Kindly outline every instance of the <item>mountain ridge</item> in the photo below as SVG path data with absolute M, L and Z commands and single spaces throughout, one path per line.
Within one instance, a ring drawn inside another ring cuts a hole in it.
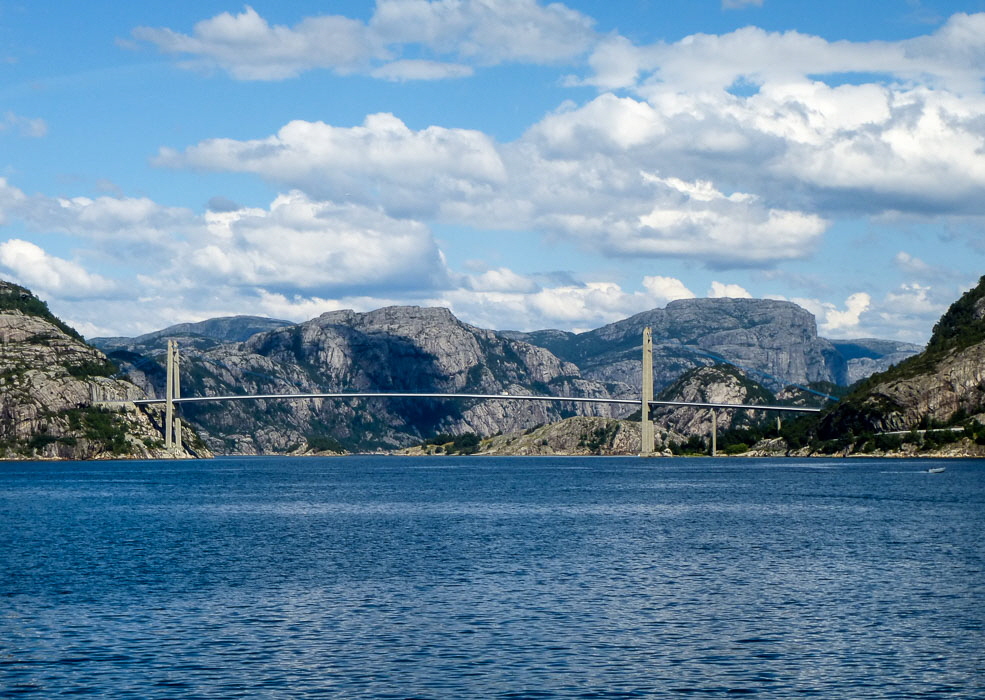
M 298 324 L 278 325 L 236 342 L 198 344 L 184 351 L 183 387 L 185 394 L 278 393 L 313 393 L 347 391 L 525 394 L 634 398 L 639 396 L 642 327 L 652 322 L 658 330 L 655 389 L 661 390 L 686 371 L 721 363 L 720 352 L 738 356 L 747 369 L 772 378 L 773 387 L 785 386 L 774 374 L 793 367 L 795 379 L 806 383 L 830 379 L 832 344 L 817 337 L 814 317 L 794 303 L 769 300 L 708 299 L 679 301 L 579 335 L 551 330 L 528 333 L 482 329 L 462 321 L 442 307 L 392 306 L 365 312 L 338 309 Z M 326 402 L 276 407 L 272 402 L 252 406 L 186 407 L 184 412 L 204 429 L 203 435 L 215 451 L 255 452 L 305 450 L 306 443 L 337 439 L 346 449 L 391 449 L 440 432 L 474 432 L 489 435 L 582 414 L 619 418 L 630 410 L 606 405 L 545 406 L 508 400 L 476 404 L 412 401 L 383 404 L 356 400 L 336 401 L 334 414 Z M 164 332 L 153 333 L 109 352 L 149 394 L 162 393 L 163 373 L 159 367 Z M 261 418 L 269 423 L 266 430 L 258 427 Z M 256 321 L 244 316 L 243 328 Z M 671 337 L 676 328 L 683 338 Z

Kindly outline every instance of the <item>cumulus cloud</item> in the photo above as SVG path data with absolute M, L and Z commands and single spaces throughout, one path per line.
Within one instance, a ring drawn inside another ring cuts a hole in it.
M 656 300 L 658 304 L 665 304 L 668 302 L 683 299 L 695 298 L 696 295 L 689 289 L 685 285 L 680 279 L 661 276 L 647 276 L 643 278 L 642 285 L 652 296 Z
M 647 147 L 658 142 L 659 129 L 652 128 L 651 108 L 634 101 L 608 97 L 594 101 L 584 112 L 552 115 L 517 142 L 500 146 L 480 132 L 432 127 L 413 131 L 391 114 L 369 115 L 361 126 L 349 128 L 299 121 L 291 122 L 272 137 L 247 141 L 213 138 L 182 151 L 161 150 L 158 165 L 256 173 L 276 183 L 303 190 L 312 196 L 382 206 L 391 216 L 425 218 L 489 229 L 532 229 L 572 240 L 611 256 L 679 257 L 697 259 L 716 267 L 732 267 L 800 258 L 809 254 L 829 224 L 819 215 L 769 206 L 757 196 L 741 192 L 723 193 L 710 181 L 658 176 L 640 168 L 656 164 Z
M 947 268 L 930 265 L 923 260 L 904 251 L 899 251 L 892 262 L 909 278 L 914 278 L 924 281 L 932 280 L 937 281 L 943 281 L 950 280 L 953 276 L 953 272 Z
M 752 296 L 748 291 L 738 284 L 729 284 L 713 281 L 709 290 L 707 296 L 711 298 L 752 298 Z
M 254 173 L 274 182 L 303 190 L 314 196 L 374 204 L 378 193 L 382 192 L 388 210 L 399 217 L 432 215 L 439 202 L 471 197 L 474 192 L 502 182 L 506 176 L 503 164 L 492 140 L 480 131 L 434 127 L 413 131 L 394 115 L 384 113 L 367 116 L 362 125 L 350 128 L 332 126 L 321 122 L 291 121 L 271 137 L 247 141 L 212 139 L 180 152 L 163 148 L 156 159 L 158 165 L 222 171 Z
M 845 310 L 839 310 L 831 307 L 826 310 L 821 327 L 822 332 L 826 333 L 841 334 L 859 326 L 861 314 L 868 310 L 871 304 L 871 298 L 869 294 L 863 292 L 859 292 L 849 296 L 845 301 Z
M 795 31 L 773 32 L 750 26 L 723 35 L 695 34 L 673 43 L 660 42 L 636 48 L 639 82 L 619 86 L 636 88 L 643 94 L 673 93 L 682 94 L 724 90 L 742 80 L 751 86 L 798 82 L 811 76 L 864 75 L 882 75 L 889 82 L 919 83 L 960 92 L 978 92 L 985 64 L 982 60 L 985 55 L 985 14 L 956 13 L 933 34 L 895 42 L 880 41 L 858 42 L 827 40 Z M 609 51 L 612 43 L 602 42 L 594 51 Z
M 619 36 L 599 41 L 588 61 L 592 73 L 584 82 L 606 90 L 624 88 L 634 92 L 638 99 L 603 94 L 593 103 L 552 116 L 536 127 L 554 153 L 569 153 L 583 139 L 601 150 L 630 146 L 681 178 L 711 180 L 720 187 L 739 185 L 783 209 L 810 209 L 815 213 L 877 215 L 887 211 L 984 213 L 985 207 L 985 100 L 985 14 L 955 14 L 933 34 L 902 41 L 834 42 L 793 31 L 780 33 L 749 26 L 724 35 L 697 34 L 675 42 L 638 46 Z M 593 122 L 605 126 L 593 132 Z
M 181 267 L 189 267 L 199 283 L 214 283 L 279 290 L 288 289 L 313 294 L 351 294 L 357 289 L 398 290 L 421 290 L 448 285 L 447 272 L 442 257 L 427 228 L 418 222 L 394 220 L 376 211 L 352 205 L 340 205 L 312 200 L 300 192 L 292 192 L 276 198 L 269 209 L 243 209 L 227 212 L 207 212 L 205 221 L 208 234 L 188 246 Z
M 452 277 L 428 227 L 417 221 L 390 217 L 375 208 L 315 200 L 297 191 L 278 196 L 268 208 L 244 208 L 222 199 L 202 215 L 164 207 L 144 198 L 54 198 L 26 194 L 0 179 L 0 211 L 7 223 L 18 222 L 36 231 L 74 241 L 85 260 L 68 261 L 49 254 L 33 243 L 17 239 L 4 243 L 0 263 L 14 278 L 41 292 L 64 300 L 126 290 L 125 298 L 160 310 L 173 303 L 175 313 L 186 314 L 202 307 L 236 313 L 255 306 L 248 298 L 259 293 L 279 294 L 287 299 L 302 298 L 302 307 L 317 299 L 337 299 L 364 296 L 387 300 L 387 294 L 431 294 L 453 286 Z M 84 269 L 85 261 L 114 264 L 119 279 L 113 283 Z M 241 306 L 222 306 L 214 301 L 225 296 L 239 299 Z M 101 314 L 111 307 L 105 304 L 95 312 Z
M 501 267 L 473 275 L 469 275 L 467 279 L 467 286 L 474 291 L 487 292 L 507 292 L 530 293 L 538 290 L 539 286 L 536 282 L 528 277 L 520 275 L 505 267 Z
M 49 254 L 40 247 L 30 242 L 19 239 L 11 239 L 0 244 L 0 264 L 12 279 L 42 296 L 54 295 L 65 298 L 89 298 L 102 296 L 115 290 L 115 284 L 106 278 L 88 272 L 78 264 Z
M 277 25 L 272 26 L 248 5 L 240 14 L 225 12 L 197 23 L 190 34 L 184 34 L 165 28 L 138 27 L 132 32 L 135 39 L 153 44 L 164 53 L 189 57 L 180 64 L 184 67 L 202 69 L 218 68 L 241 80 L 277 80 L 294 77 L 314 67 L 330 68 L 342 73 L 350 73 L 367 66 L 373 58 L 387 56 L 385 49 L 363 23 L 340 16 L 322 16 L 304 19 L 293 28 Z
M 530 291 L 479 291 L 471 289 L 452 290 L 435 299 L 436 305 L 446 306 L 461 317 L 483 327 L 520 330 L 533 330 L 547 328 L 561 328 L 578 331 L 588 330 L 653 307 L 655 302 L 649 293 L 625 291 L 619 284 L 603 281 L 540 287 Z
M 164 53 L 182 57 L 181 67 L 224 71 L 239 80 L 282 80 L 312 69 L 327 69 L 342 74 L 360 72 L 391 80 L 437 79 L 467 75 L 472 70 L 467 64 L 492 65 L 507 62 L 553 63 L 585 52 L 595 38 L 590 18 L 561 4 L 540 5 L 536 0 L 378 0 L 370 21 L 364 22 L 337 15 L 322 15 L 305 18 L 292 27 L 270 24 L 249 5 L 239 15 L 225 12 L 197 23 L 188 35 L 168 28 L 137 27 L 132 34 L 136 40 L 154 45 Z M 429 55 L 425 59 L 404 57 L 403 52 L 422 51 Z M 434 57 L 452 57 L 458 60 L 448 62 Z
M 60 234 L 77 239 L 96 252 L 96 256 L 125 265 L 138 264 L 143 260 L 157 261 L 175 256 L 184 237 L 192 234 L 201 227 L 194 214 L 189 209 L 163 206 L 148 198 L 109 197 L 51 197 L 39 194 L 29 196 L 0 177 L 0 224 L 19 219 L 28 230 L 41 234 Z

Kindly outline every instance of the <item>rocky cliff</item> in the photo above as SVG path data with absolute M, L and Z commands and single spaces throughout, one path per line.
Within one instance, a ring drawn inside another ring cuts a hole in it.
M 777 390 L 786 385 L 826 381 L 841 384 L 848 379 L 848 363 L 831 342 L 818 337 L 814 316 L 792 302 L 767 300 L 716 298 L 673 301 L 662 309 L 654 309 L 586 333 L 576 334 L 559 331 L 539 331 L 532 333 L 516 333 L 512 336 L 549 349 L 560 357 L 578 365 L 585 376 L 605 382 L 625 384 L 634 394 L 640 391 L 639 347 L 643 327 L 652 327 L 654 344 L 654 383 L 658 391 L 671 383 L 687 370 L 726 362 L 738 366 L 768 387 Z
M 845 340 L 830 340 L 831 343 L 844 359 L 846 364 L 846 372 L 844 384 L 851 385 L 876 373 L 885 371 L 905 360 L 923 351 L 923 347 L 914 344 L 880 339 L 864 338 Z
M 593 417 L 577 416 L 546 425 L 533 427 L 523 431 L 498 435 L 481 440 L 476 443 L 473 454 L 492 456 L 585 456 L 590 455 L 613 456 L 638 455 L 640 451 L 640 421 Z M 683 442 L 684 437 L 674 432 L 656 426 L 655 441 L 658 446 L 657 455 L 669 456 L 673 453 L 665 445 Z M 413 456 L 422 455 L 436 455 L 454 453 L 452 445 L 429 443 L 402 450 L 401 454 Z
M 778 404 L 774 395 L 736 368 L 728 365 L 717 365 L 712 367 L 701 367 L 686 372 L 657 396 L 658 400 L 702 403 L 761 404 Z M 712 411 L 714 411 L 718 430 L 761 424 L 767 417 L 764 411 L 701 408 L 692 406 L 669 406 L 655 409 L 651 414 L 655 423 L 678 434 L 706 436 L 710 434 L 712 422 Z
M 127 381 L 113 378 L 116 369 L 100 351 L 86 344 L 78 334 L 51 314 L 44 303 L 22 287 L 0 281 L 0 459 L 81 459 L 135 457 L 148 458 L 165 456 L 160 428 L 160 417 L 156 411 L 139 409 L 131 403 L 111 410 L 92 405 L 93 396 L 105 400 L 131 400 L 144 396 L 140 388 Z
M 695 299 L 676 302 L 581 335 L 552 330 L 527 333 L 484 330 L 460 322 L 448 310 L 398 306 L 366 313 L 339 310 L 301 324 L 250 317 L 236 317 L 182 325 L 133 339 L 95 339 L 146 393 L 161 395 L 164 383 L 163 360 L 165 339 L 175 336 L 182 345 L 184 394 L 301 393 L 339 391 L 395 391 L 639 397 L 642 328 L 648 324 L 654 329 L 655 386 L 663 389 L 688 370 L 730 362 L 773 390 L 792 382 L 844 381 L 854 360 L 878 361 L 886 349 L 874 341 L 845 341 L 849 360 L 830 342 L 817 337 L 813 316 L 793 303 L 765 300 L 736 299 Z M 315 443 L 337 440 L 340 448 L 358 450 L 396 447 L 436 433 L 472 431 L 488 436 L 578 414 L 620 417 L 632 410 L 609 406 L 555 405 L 508 401 L 476 401 L 346 400 L 185 406 L 185 416 L 200 424 L 214 450 L 237 453 L 309 451 Z
M 392 307 L 365 313 L 342 311 L 328 313 L 310 321 L 257 334 L 247 340 L 183 354 L 183 394 L 193 395 L 349 392 L 408 392 L 559 395 L 608 397 L 611 389 L 600 382 L 583 378 L 577 366 L 563 361 L 545 349 L 462 323 L 444 308 Z M 289 452 L 330 437 L 347 449 L 360 450 L 403 446 L 439 432 L 493 434 L 557 420 L 581 412 L 591 415 L 611 415 L 608 405 L 563 405 L 505 399 L 496 401 L 377 399 L 266 401 L 186 406 L 184 415 L 202 429 L 205 441 L 217 451 L 240 453 Z M 141 368 L 138 358 L 119 358 L 150 391 L 158 391 L 159 375 Z
M 819 430 L 821 437 L 830 438 L 850 432 L 878 432 L 907 430 L 934 425 L 951 425 L 976 416 L 985 424 L 985 276 L 975 286 L 954 303 L 937 324 L 926 350 L 885 372 L 872 376 L 822 420 Z

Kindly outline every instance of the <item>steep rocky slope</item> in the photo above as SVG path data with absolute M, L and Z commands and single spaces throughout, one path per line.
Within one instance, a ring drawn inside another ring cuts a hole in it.
M 298 393 L 336 391 L 387 391 L 564 394 L 577 396 L 638 398 L 641 380 L 641 334 L 647 324 L 654 329 L 655 386 L 660 391 L 688 370 L 730 362 L 773 390 L 794 383 L 845 381 L 854 361 L 877 362 L 902 348 L 878 341 L 843 341 L 847 358 L 830 342 L 818 337 L 813 316 L 792 302 L 740 299 L 696 299 L 676 302 L 581 335 L 553 330 L 528 333 L 483 330 L 462 323 L 447 310 L 394 307 L 367 313 L 335 311 L 300 325 L 248 316 L 181 325 L 134 339 L 108 338 L 94 341 L 149 394 L 162 395 L 164 342 L 173 336 L 182 347 L 184 394 Z M 214 449 L 223 452 L 307 451 L 312 441 L 359 450 L 399 446 L 439 432 L 474 431 L 487 436 L 577 414 L 625 416 L 633 409 L 608 406 L 557 406 L 506 401 L 474 403 L 450 402 L 336 400 L 185 406 L 185 417 L 201 422 Z
M 577 366 L 560 360 L 549 351 L 462 323 L 444 308 L 392 307 L 366 313 L 346 311 L 328 313 L 308 322 L 256 334 L 244 342 L 219 346 L 202 352 L 185 352 L 183 359 L 183 394 L 198 395 L 342 392 L 414 392 L 508 394 L 539 394 L 608 397 L 611 389 L 598 381 L 583 379 Z M 492 434 L 552 421 L 581 412 L 591 415 L 611 415 L 609 405 L 563 405 L 513 400 L 489 401 L 389 399 L 323 399 L 288 401 L 275 400 L 187 406 L 183 410 L 202 430 L 207 443 L 220 452 L 259 453 L 292 451 L 330 437 L 349 449 L 390 448 L 405 445 L 439 432 Z M 158 377 L 142 373 L 142 380 L 152 385 Z
M 654 344 L 654 380 L 657 390 L 667 386 L 688 369 L 726 362 L 739 366 L 773 389 L 779 389 L 788 384 L 824 381 L 843 384 L 847 378 L 847 362 L 830 342 L 818 337 L 814 316 L 792 302 L 767 300 L 718 298 L 680 300 L 669 303 L 665 308 L 651 310 L 589 332 L 576 334 L 559 331 L 539 331 L 532 333 L 516 333 L 511 336 L 549 349 L 560 357 L 578 365 L 585 376 L 603 381 L 625 383 L 638 393 L 640 386 L 639 355 L 641 332 L 646 325 L 652 327 Z
M 101 352 L 87 345 L 77 333 L 49 313 L 45 304 L 23 287 L 0 281 L 0 458 L 7 459 L 137 457 L 165 457 L 158 412 L 139 409 L 131 404 L 113 411 L 92 406 L 92 398 L 130 400 L 143 397 L 141 389 L 129 382 L 113 378 L 116 369 Z
M 822 438 L 830 438 L 850 432 L 877 432 L 912 429 L 927 425 L 945 425 L 957 423 L 970 416 L 981 416 L 985 424 L 985 356 L 985 276 L 975 286 L 954 303 L 937 324 L 926 351 L 901 363 L 889 371 L 872 376 L 822 420 L 819 431 Z
M 640 450 L 640 425 L 639 421 L 594 417 L 576 416 L 543 426 L 537 426 L 523 431 L 499 435 L 481 440 L 475 446 L 475 454 L 493 456 L 542 456 L 563 455 L 567 456 L 590 455 L 614 456 L 621 455 L 638 455 Z M 657 455 L 668 456 L 672 454 L 666 445 L 673 442 L 683 442 L 683 436 L 659 427 L 655 429 L 655 441 L 659 448 Z M 447 454 L 450 450 L 447 445 L 426 444 L 402 450 L 402 454 L 413 456 Z
M 923 351 L 923 347 L 909 343 L 878 339 L 865 338 L 861 339 L 837 340 L 829 341 L 846 361 L 846 374 L 844 384 L 851 385 L 878 372 L 883 372 L 895 365 Z
M 773 394 L 734 367 L 725 364 L 711 367 L 701 367 L 686 372 L 657 396 L 658 400 L 702 403 L 761 404 L 777 404 Z M 730 428 L 757 424 L 766 419 L 766 412 L 759 411 L 715 409 L 690 406 L 669 406 L 655 409 L 652 413 L 655 424 L 683 435 L 710 435 L 713 410 L 719 430 Z

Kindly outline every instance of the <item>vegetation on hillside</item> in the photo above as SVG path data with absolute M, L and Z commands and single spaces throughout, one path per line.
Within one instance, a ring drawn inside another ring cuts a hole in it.
M 39 299 L 27 289 L 18 285 L 7 282 L 0 282 L 0 312 L 11 310 L 18 311 L 26 315 L 41 317 L 54 325 L 72 338 L 84 342 L 83 337 L 75 330 L 51 313 L 46 302 Z

